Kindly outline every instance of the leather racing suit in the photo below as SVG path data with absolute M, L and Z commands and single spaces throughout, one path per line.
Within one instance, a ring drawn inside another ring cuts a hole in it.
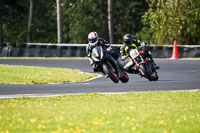
M 107 51 L 106 54 L 106 59 L 113 63 L 114 64 L 114 68 L 115 68 L 119 77 L 121 76 L 120 73 L 119 67 L 117 62 L 112 55 L 113 51 L 111 51 L 111 47 L 109 43 L 104 39 L 103 38 L 99 38 L 96 45 L 95 46 L 91 46 L 90 44 L 87 45 L 86 50 L 87 55 L 90 62 L 90 64 L 93 68 L 94 73 L 95 72 L 98 72 L 99 71 L 98 66 L 91 58 L 91 53 L 93 48 L 97 45 L 103 46 L 101 47 Z
M 137 73 L 135 69 L 132 68 L 136 65 L 135 64 L 131 59 L 129 55 L 130 50 L 133 49 L 138 49 L 143 51 L 144 52 L 144 56 L 150 58 L 152 63 L 156 64 L 154 62 L 151 54 L 149 50 L 148 52 L 148 50 L 145 43 L 139 40 L 133 40 L 131 44 L 129 45 L 124 44 L 124 45 L 120 47 L 120 50 L 121 60 L 126 62 L 124 66 L 123 65 L 124 70 L 128 72 L 129 73 Z

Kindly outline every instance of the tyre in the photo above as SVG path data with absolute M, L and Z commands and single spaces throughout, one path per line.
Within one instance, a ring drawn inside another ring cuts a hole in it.
M 123 76 L 124 77 L 120 78 L 121 82 L 123 83 L 127 83 L 129 80 L 128 74 L 126 72 L 122 72 Z
M 147 64 L 141 64 L 140 67 L 140 71 L 141 75 L 148 79 L 150 81 L 154 80 L 153 79 L 149 70 L 147 66 L 145 65 Z
M 157 72 L 154 72 L 154 76 L 153 74 L 152 79 L 154 81 L 158 81 L 159 78 Z
M 110 64 L 106 63 L 104 64 L 103 65 L 103 70 L 105 73 L 106 74 L 107 74 L 110 79 L 115 83 L 118 83 L 119 81 L 119 79 L 116 73 L 113 71 L 114 69 L 110 63 L 108 63 Z

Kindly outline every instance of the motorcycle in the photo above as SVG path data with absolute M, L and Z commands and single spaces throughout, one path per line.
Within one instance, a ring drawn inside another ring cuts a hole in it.
M 120 69 L 121 76 L 122 74 L 121 78 L 119 78 L 114 64 L 108 60 L 106 58 L 107 51 L 102 48 L 102 46 L 96 46 L 92 49 L 91 58 L 94 62 L 96 65 L 97 63 L 98 68 L 105 76 L 110 78 L 114 83 L 118 83 L 120 79 L 122 83 L 127 83 L 129 79 L 128 74 L 124 71 L 123 71 Z
M 142 51 L 140 51 L 136 49 L 131 49 L 130 52 L 130 56 L 132 60 L 135 64 L 134 68 L 138 73 L 140 75 L 143 77 L 147 78 L 150 81 L 157 81 L 159 79 L 156 69 L 154 68 L 150 58 L 148 58 L 144 56 L 144 52 Z

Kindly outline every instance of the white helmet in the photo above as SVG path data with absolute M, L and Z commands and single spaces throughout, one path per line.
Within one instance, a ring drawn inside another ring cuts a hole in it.
M 89 43 L 91 46 L 95 46 L 97 44 L 99 36 L 98 35 L 96 32 L 90 32 L 88 35 L 88 39 Z

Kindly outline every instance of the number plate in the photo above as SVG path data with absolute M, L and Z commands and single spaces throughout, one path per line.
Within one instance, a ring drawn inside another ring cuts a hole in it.
M 139 54 L 138 50 L 136 49 L 130 51 L 130 55 L 132 58 L 136 58 Z

